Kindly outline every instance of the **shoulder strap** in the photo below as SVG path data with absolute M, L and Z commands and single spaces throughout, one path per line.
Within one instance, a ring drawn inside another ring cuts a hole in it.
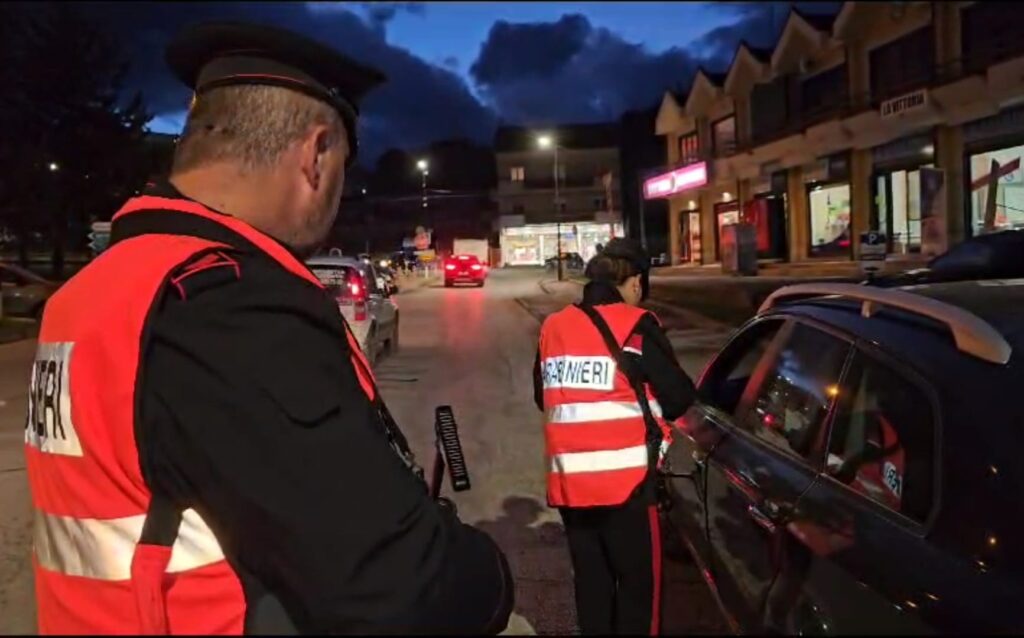
M 585 313 L 597 329 L 620 369 L 626 377 L 636 396 L 643 413 L 649 439 L 660 441 L 661 433 L 651 410 L 640 371 L 636 369 L 635 363 L 627 357 L 605 320 L 595 308 L 589 305 L 578 304 L 575 306 Z

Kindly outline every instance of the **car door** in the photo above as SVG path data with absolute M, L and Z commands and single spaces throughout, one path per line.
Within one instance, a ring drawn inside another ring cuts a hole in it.
M 670 481 L 673 507 L 670 513 L 670 521 L 695 555 L 705 573 L 709 575 L 710 555 L 705 525 L 704 480 L 704 458 L 725 431 L 717 423 L 733 414 L 754 370 L 785 321 L 781 318 L 770 318 L 756 321 L 735 335 L 709 364 L 698 382 L 698 400 L 676 424 L 679 432 L 667 454 L 668 466 L 672 474 Z
M 394 327 L 395 315 L 395 308 L 383 278 L 372 264 L 366 264 L 367 284 L 369 288 L 369 301 L 371 313 L 377 322 L 378 335 L 383 339 L 389 338 Z
M 821 442 L 827 456 L 824 471 L 800 501 L 800 518 L 793 525 L 786 566 L 771 592 L 768 616 L 773 628 L 786 633 L 916 634 L 943 631 L 972 632 L 949 608 L 959 605 L 967 582 L 979 577 L 974 565 L 962 562 L 926 537 L 938 501 L 939 402 L 935 391 L 920 375 L 865 344 L 859 344 L 844 379 L 827 443 Z
M 825 426 L 836 397 L 839 382 L 850 351 L 850 342 L 841 336 L 815 324 L 791 319 L 774 337 L 764 356 L 760 359 L 732 414 L 712 413 L 711 423 L 721 432 L 705 460 L 705 501 L 707 509 L 707 535 L 712 557 L 711 569 L 721 602 L 737 627 L 744 632 L 761 632 L 764 627 L 764 608 L 770 588 L 780 568 L 780 550 L 788 533 L 787 523 L 798 513 L 798 501 L 815 480 L 821 459 L 814 454 L 819 439 L 827 433 Z

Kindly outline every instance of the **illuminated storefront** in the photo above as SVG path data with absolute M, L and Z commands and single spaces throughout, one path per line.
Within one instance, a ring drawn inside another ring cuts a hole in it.
M 804 180 L 808 201 L 809 255 L 813 257 L 833 257 L 852 258 L 851 225 L 851 189 L 849 179 L 849 154 L 838 154 L 821 160 L 804 168 Z
M 965 193 L 968 233 L 974 235 L 1003 230 L 1024 228 L 1024 173 L 1021 169 L 1021 164 L 1024 159 L 1024 106 L 964 125 L 965 156 Z
M 556 255 L 558 251 L 558 224 L 536 224 L 504 228 L 500 231 L 500 243 L 502 255 L 502 264 L 510 266 L 532 266 L 543 265 L 546 260 Z M 613 235 L 620 237 L 624 235 L 621 223 L 614 224 L 591 222 L 566 222 L 561 225 L 561 249 L 563 253 L 579 253 L 585 262 L 596 254 L 597 245 L 606 245 Z
M 922 207 L 921 168 L 933 168 L 934 148 L 933 136 L 929 133 L 905 138 L 872 149 L 872 163 L 874 170 L 872 182 L 872 205 L 870 221 L 871 228 L 885 234 L 888 239 L 888 251 L 896 256 L 920 252 L 922 245 Z
M 681 260 L 685 263 L 700 263 L 702 251 L 700 211 L 695 192 L 708 184 L 709 179 L 707 162 L 698 162 L 649 178 L 643 184 L 644 200 L 663 198 L 673 199 L 685 194 L 687 198 L 678 217 L 678 237 Z

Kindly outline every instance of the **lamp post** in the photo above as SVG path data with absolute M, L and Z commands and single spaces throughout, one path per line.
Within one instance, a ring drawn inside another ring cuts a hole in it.
M 425 190 L 426 188 L 426 179 L 429 173 L 428 168 L 429 165 L 427 159 L 421 159 L 417 161 L 417 168 L 421 173 L 421 185 L 422 207 L 427 208 L 427 202 Z
M 559 281 L 563 281 L 564 277 L 562 253 L 561 212 L 559 208 L 559 181 L 558 146 L 557 142 L 550 135 L 542 135 L 537 140 L 538 146 L 542 149 L 553 148 L 554 170 L 554 206 L 556 218 L 557 248 L 556 260 L 557 270 L 557 277 Z

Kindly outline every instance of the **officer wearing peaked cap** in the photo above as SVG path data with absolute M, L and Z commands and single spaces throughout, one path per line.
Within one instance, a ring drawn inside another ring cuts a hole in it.
M 406 443 L 377 390 L 374 376 L 333 300 L 301 260 L 314 252 L 334 222 L 347 166 L 355 156 L 359 100 L 385 78 L 312 40 L 270 27 L 223 23 L 195 26 L 178 35 L 167 51 L 168 64 L 196 94 L 168 176 L 125 204 L 113 219 L 111 246 L 50 298 L 42 321 L 24 446 L 35 511 L 34 563 L 40 633 L 496 633 L 504 629 L 513 605 L 507 561 L 492 540 L 431 499 Z

